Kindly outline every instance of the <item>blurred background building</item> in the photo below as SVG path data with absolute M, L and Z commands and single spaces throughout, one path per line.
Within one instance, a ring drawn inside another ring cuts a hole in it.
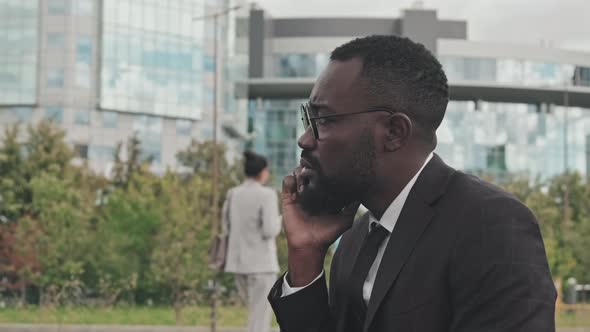
M 531 46 L 488 43 L 468 40 L 467 22 L 439 19 L 436 11 L 417 8 L 405 10 L 399 18 L 272 18 L 263 8 L 253 8 L 248 17 L 237 20 L 237 49 L 249 57 L 249 79 L 238 83 L 243 98 L 249 99 L 249 126 L 256 134 L 255 149 L 268 155 L 277 178 L 289 173 L 299 160 L 299 150 L 295 144 L 297 138 L 302 132 L 299 116 L 299 106 L 309 96 L 314 80 L 327 63 L 332 49 L 354 38 L 374 34 L 392 34 L 409 37 L 422 43 L 436 55 L 446 71 L 450 83 L 451 99 L 446 116 L 438 131 L 438 146 L 436 150 L 450 165 L 462 170 L 499 179 L 511 174 L 526 173 L 532 176 L 548 177 L 571 169 L 590 176 L 590 54 L 553 48 L 547 45 Z
M 0 128 L 19 122 L 25 125 L 37 122 L 44 118 L 50 119 L 66 130 L 67 140 L 75 149 L 80 160 L 88 160 L 91 167 L 100 173 L 109 174 L 117 142 L 125 142 L 134 132 L 140 138 L 143 157 L 152 160 L 152 169 L 160 174 L 167 167 L 176 168 L 176 153 L 190 144 L 191 139 L 206 140 L 212 137 L 213 76 L 216 69 L 213 46 L 214 24 L 207 16 L 229 6 L 226 0 L 0 0 L 0 124 Z M 218 61 L 227 64 L 219 68 L 221 86 L 218 96 L 220 123 L 238 124 L 246 121 L 246 115 L 237 114 L 231 86 L 223 88 L 232 71 L 226 57 L 230 48 L 227 30 L 232 21 L 232 12 L 219 19 L 218 30 L 220 38 Z
M 306 100 L 317 76 L 327 63 L 331 49 L 353 38 L 373 34 L 394 34 L 409 37 L 424 44 L 439 58 L 449 78 L 452 100 L 438 134 L 439 142 L 436 152 L 455 168 L 499 178 L 525 172 L 533 176 L 548 177 L 571 169 L 590 176 L 590 53 L 557 49 L 549 45 L 530 46 L 469 41 L 466 21 L 439 19 L 436 11 L 417 8 L 404 10 L 398 18 L 273 18 L 262 8 L 235 0 L 0 0 L 0 128 L 16 123 L 29 124 L 48 117 L 66 130 L 67 140 L 76 150 L 80 161 L 85 160 L 98 172 L 108 175 L 116 145 L 135 133 L 142 143 L 143 157 L 153 160 L 153 171 L 160 173 L 167 167 L 177 168 L 175 155 L 192 141 L 212 139 L 213 100 L 217 97 L 219 114 L 219 139 L 230 146 L 228 158 L 232 159 L 246 146 L 268 156 L 277 183 L 298 164 L 299 150 L 295 142 L 302 131 L 298 105 Z M 236 5 L 243 7 L 221 17 L 218 26 L 218 58 L 214 57 L 214 24 L 207 16 Z M 213 81 L 215 69 L 220 76 L 220 84 L 216 96 Z

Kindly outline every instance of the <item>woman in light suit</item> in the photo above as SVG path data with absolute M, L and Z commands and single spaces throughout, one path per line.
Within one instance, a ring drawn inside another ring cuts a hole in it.
M 239 294 L 249 310 L 248 327 L 248 332 L 264 332 L 269 331 L 272 313 L 266 297 L 274 282 L 279 271 L 275 239 L 281 228 L 281 223 L 278 207 L 278 196 L 276 191 L 263 185 L 269 180 L 268 162 L 265 158 L 247 150 L 244 154 L 244 168 L 247 179 L 240 185 L 229 190 L 223 207 L 224 233 L 229 234 L 225 270 L 234 274 Z

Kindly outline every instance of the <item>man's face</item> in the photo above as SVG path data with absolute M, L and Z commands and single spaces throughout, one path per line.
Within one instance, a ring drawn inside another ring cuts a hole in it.
M 374 131 L 374 114 L 365 114 L 332 118 L 315 122 L 320 134 L 317 140 L 309 129 L 299 138 L 298 145 L 302 148 L 301 161 L 301 171 L 298 175 L 298 201 L 302 208 L 311 214 L 333 213 L 358 200 L 369 190 L 375 179 L 375 164 L 377 156 Z M 368 106 L 360 80 L 362 64 L 357 58 L 346 61 L 331 61 L 316 83 L 310 97 L 310 116 L 352 113 L 366 110 Z

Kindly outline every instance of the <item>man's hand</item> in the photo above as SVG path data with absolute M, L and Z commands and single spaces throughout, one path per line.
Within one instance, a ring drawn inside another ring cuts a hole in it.
M 282 196 L 283 221 L 288 243 L 288 259 L 290 286 L 295 287 L 301 287 L 307 285 L 322 272 L 324 259 L 329 246 L 351 227 L 358 207 L 358 203 L 346 208 L 338 214 L 330 214 L 315 216 L 311 216 L 305 213 L 297 203 L 297 195 L 303 188 L 303 183 L 300 178 L 301 168 L 297 167 L 293 174 L 285 177 L 283 181 Z

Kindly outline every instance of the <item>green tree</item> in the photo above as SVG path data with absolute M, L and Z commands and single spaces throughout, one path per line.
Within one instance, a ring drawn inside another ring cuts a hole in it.
M 2 231 L 5 239 L 14 239 L 3 243 L 0 258 L 4 263 L 0 272 L 4 275 L 16 274 L 19 278 L 14 282 L 22 285 L 24 299 L 24 285 L 31 282 L 33 277 L 36 284 L 51 285 L 55 289 L 65 283 L 52 273 L 45 274 L 42 269 L 51 268 L 51 255 L 59 256 L 60 248 L 51 245 L 52 251 L 47 251 L 42 246 L 44 242 L 35 242 L 36 237 L 43 239 L 52 234 L 61 222 L 73 223 L 74 229 L 80 220 L 57 220 L 58 215 L 77 216 L 76 210 L 82 211 L 86 221 L 91 212 L 78 204 L 91 196 L 90 186 L 98 182 L 98 177 L 92 176 L 88 170 L 70 164 L 74 154 L 69 145 L 64 142 L 65 133 L 50 122 L 42 121 L 37 126 L 29 125 L 26 134 L 22 135 L 17 125 L 6 129 L 0 148 L 0 218 L 2 222 L 15 224 L 11 227 L 4 227 Z M 56 194 L 52 196 L 46 192 L 52 187 L 47 182 L 56 185 Z M 47 278 L 39 279 L 39 273 L 43 273 Z
M 24 157 L 21 150 L 21 145 L 18 141 L 19 131 L 19 127 L 15 125 L 6 129 L 0 147 L 0 182 L 0 222 L 13 222 L 20 217 L 26 203 L 30 203 L 27 197 L 31 195 L 27 192 L 28 186 L 28 181 L 24 171 Z
M 137 174 L 128 182 L 126 190 L 123 186 L 114 190 L 106 198 L 106 202 L 97 210 L 96 240 L 92 251 L 94 257 L 96 277 L 110 304 L 114 303 L 124 291 L 128 291 L 137 288 L 149 293 L 149 264 L 154 245 L 154 239 L 159 230 L 160 222 L 160 205 L 158 201 L 159 181 L 154 175 L 147 173 Z
M 80 278 L 84 270 L 84 259 L 89 241 L 89 221 L 93 201 L 91 196 L 77 189 L 75 185 L 68 179 L 59 179 L 54 174 L 42 173 L 31 180 L 33 214 L 20 219 L 17 230 L 17 242 L 23 244 L 22 248 L 31 249 L 35 256 L 37 264 L 35 268 L 27 267 L 20 271 L 25 279 L 32 281 L 41 291 L 41 301 L 43 305 L 67 302 L 71 296 L 79 295 L 82 287 Z
M 196 177 L 202 179 L 204 187 L 212 188 L 211 180 L 213 171 L 213 157 L 214 145 L 211 141 L 201 142 L 193 140 L 189 146 L 184 150 L 179 152 L 176 157 L 179 163 L 189 170 L 187 178 Z M 220 157 L 219 164 L 220 175 L 218 179 L 219 200 L 217 204 L 219 211 L 222 211 L 222 206 L 228 190 L 242 182 L 245 178 L 243 171 L 243 165 L 241 160 L 234 160 L 230 163 L 224 156 L 226 155 L 226 147 L 222 144 L 217 144 L 217 151 Z M 235 293 L 235 286 L 232 274 L 221 274 L 216 276 L 220 278 L 220 284 L 229 291 L 225 295 Z M 213 205 L 213 196 L 210 191 L 206 196 L 209 204 L 201 207 L 204 209 L 200 214 L 206 217 L 205 221 L 207 225 L 212 225 L 212 219 L 211 208 Z M 208 245 L 211 235 L 210 228 L 205 241 Z M 232 301 L 235 300 L 227 297 L 224 299 Z
M 212 272 L 207 269 L 207 246 L 209 238 L 209 226 L 207 222 L 211 213 L 209 203 L 210 186 L 201 177 L 197 176 L 185 181 L 181 180 L 176 174 L 168 173 L 163 180 L 161 199 L 161 227 L 155 239 L 155 246 L 152 256 L 152 272 L 157 280 L 168 285 L 172 291 L 172 300 L 177 324 L 181 323 L 181 312 L 184 305 L 197 300 L 207 280 L 212 277 Z

